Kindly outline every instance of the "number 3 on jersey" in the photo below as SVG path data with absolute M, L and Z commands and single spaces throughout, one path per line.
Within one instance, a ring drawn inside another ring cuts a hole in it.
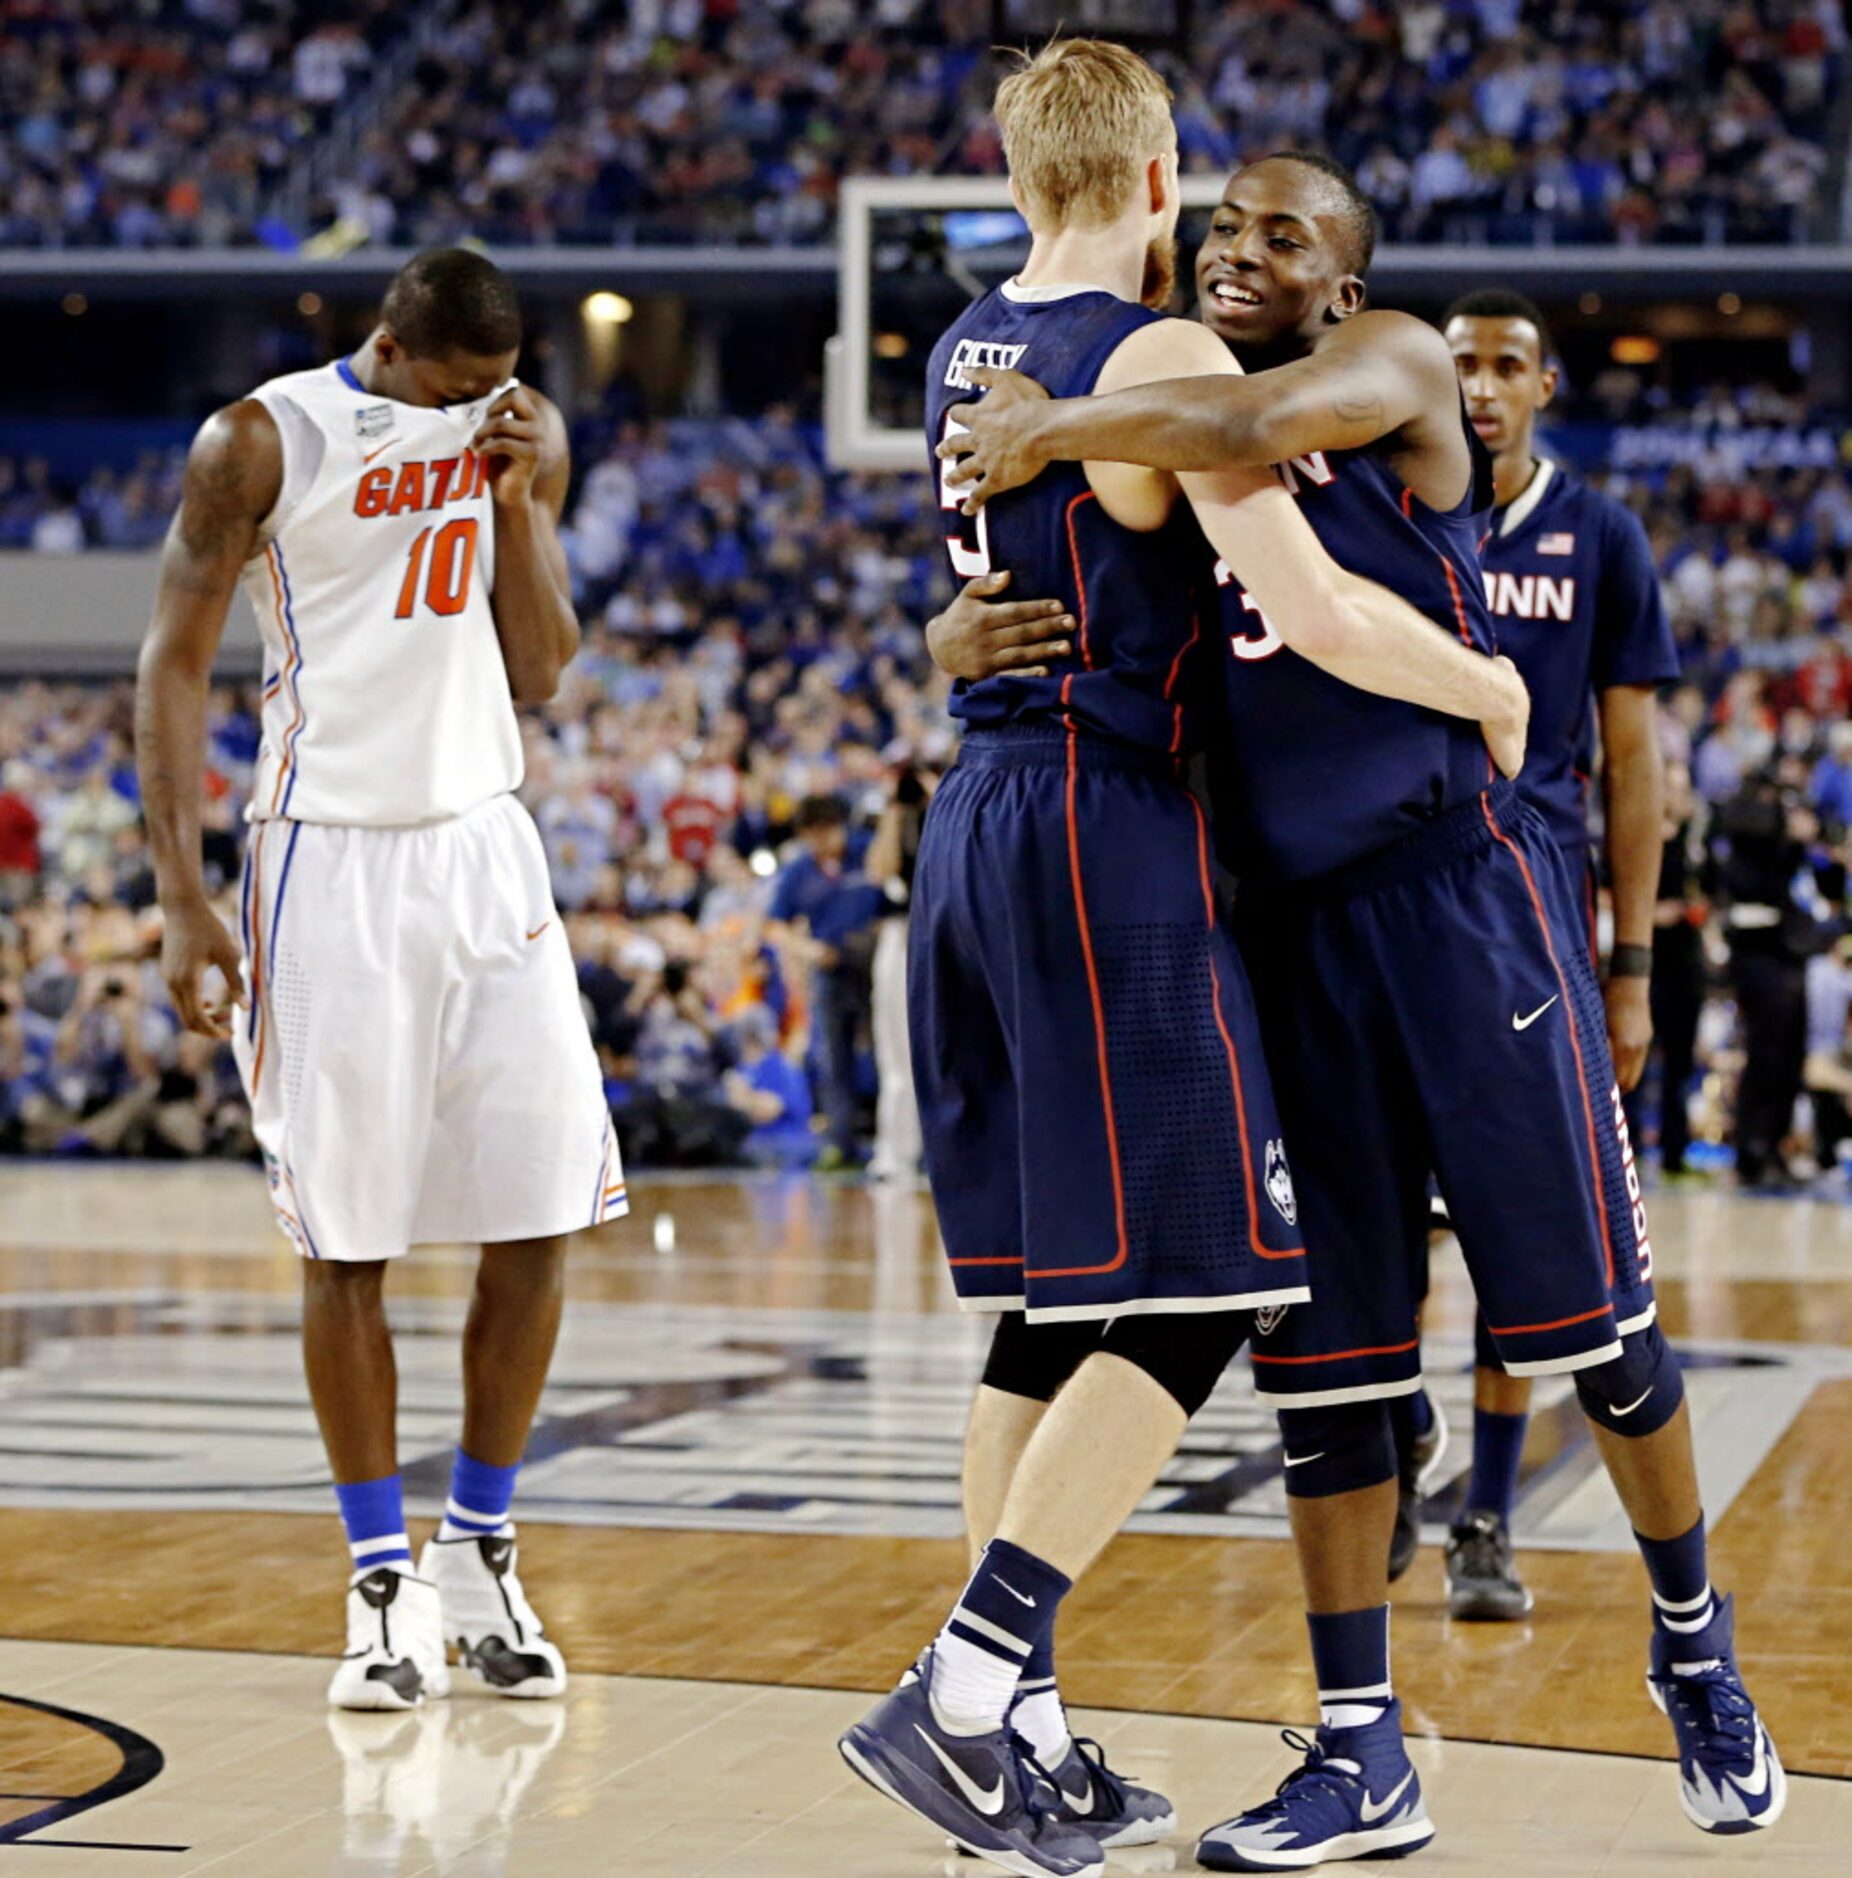
M 1284 642 L 1250 594 L 1242 592 L 1242 608 L 1254 615 L 1259 629 L 1258 637 L 1231 637 L 1230 645 L 1235 658 L 1244 661 L 1255 661 L 1269 658 L 1284 649 Z M 1234 572 L 1225 559 L 1217 559 L 1214 571 L 1217 587 L 1234 584 Z
M 394 617 L 402 621 L 412 618 L 418 608 L 420 576 L 428 573 L 422 601 L 434 615 L 450 618 L 461 612 L 467 603 L 474 564 L 479 523 L 474 517 L 457 519 L 440 528 L 426 527 L 413 541 Z
M 992 570 L 988 537 L 986 510 L 980 509 L 975 518 L 961 518 L 961 532 L 945 536 L 952 567 L 958 577 L 965 580 L 989 574 Z M 960 508 L 965 492 L 951 485 L 947 480 L 952 464 L 949 460 L 941 465 L 939 483 L 941 509 L 957 512 Z M 944 434 L 967 430 L 966 426 L 954 423 L 948 411 Z M 972 530 L 972 539 L 969 543 L 961 537 L 965 528 Z

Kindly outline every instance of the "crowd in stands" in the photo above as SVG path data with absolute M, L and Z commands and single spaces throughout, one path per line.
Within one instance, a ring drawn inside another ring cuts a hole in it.
M 942 686 L 923 659 L 919 626 L 941 597 L 937 518 L 923 477 L 841 477 L 824 469 L 814 430 L 777 410 L 758 420 L 613 422 L 580 429 L 581 474 L 565 528 L 587 640 L 556 701 L 527 720 L 528 801 L 543 835 L 620 1127 L 637 1159 L 853 1163 L 869 1148 L 876 1082 L 867 992 L 902 857 L 868 851 L 953 754 Z M 1708 392 L 1691 408 L 1663 411 L 1608 384 L 1608 408 L 1631 415 L 1599 480 L 1640 512 L 1655 545 L 1686 674 L 1662 710 L 1694 906 L 1751 853 L 1769 801 L 1781 803 L 1780 865 L 1820 883 L 1806 915 L 1825 959 L 1843 912 L 1852 804 L 1852 475 L 1840 453 L 1841 431 L 1766 386 Z M 129 754 L 127 689 L 31 685 L 0 696 L 0 1140 L 38 1149 L 178 1151 L 182 1140 L 242 1153 L 249 1145 L 227 1061 L 180 1037 L 158 981 L 152 887 Z M 207 846 L 222 891 L 235 889 L 239 819 L 257 744 L 252 695 L 234 687 L 214 695 Z M 1728 926 L 1701 918 L 1713 981 L 1728 967 Z
M 1157 54 L 1175 88 L 1185 167 L 1213 173 L 1278 147 L 1323 146 L 1357 169 L 1394 239 L 1474 241 L 1790 239 L 1814 231 L 1846 34 L 1842 0 L 1635 0 L 1596 8 L 1539 0 L 1241 0 L 1198 10 L 1188 51 Z M 661 0 L 655 7 L 567 0 L 515 11 L 481 2 L 450 30 L 341 180 L 331 206 L 374 236 L 424 243 L 472 231 L 499 240 L 809 241 L 828 238 L 835 185 L 844 173 L 1002 173 L 1002 151 L 987 107 L 997 72 L 988 0 L 889 0 L 865 10 L 834 0 L 779 0 L 746 9 L 726 0 Z
M 826 242 L 844 174 L 1000 173 L 1003 163 L 989 102 L 999 70 L 992 0 L 540 0 L 522 7 L 452 0 L 0 0 L 0 243 L 128 245 L 298 239 L 339 226 L 339 239 L 429 245 L 473 235 L 493 242 Z M 1194 7 L 1189 46 L 1156 54 L 1174 83 L 1185 167 L 1208 173 L 1282 145 L 1325 147 L 1357 169 L 1395 239 L 1663 241 L 1806 238 L 1824 226 L 1846 32 L 1844 0 L 1276 0 Z M 279 189 L 392 36 L 427 26 L 411 73 L 331 162 L 322 196 L 282 227 Z
M 126 472 L 98 464 L 75 488 L 58 482 L 44 457 L 18 459 L 0 454 L 0 549 L 27 549 L 49 553 L 74 553 L 87 548 L 138 549 L 157 545 L 179 500 L 185 452 L 146 452 Z
M 257 238 L 273 199 L 353 86 L 404 28 L 409 10 L 389 0 L 0 0 L 0 245 L 144 248 L 246 242 Z

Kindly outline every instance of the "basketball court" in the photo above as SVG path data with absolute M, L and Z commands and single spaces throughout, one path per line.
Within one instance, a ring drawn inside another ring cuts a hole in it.
M 497 1702 L 470 1689 L 410 1715 L 346 1715 L 324 1709 L 325 1659 L 340 1643 L 341 1540 L 299 1371 L 295 1259 L 272 1230 L 262 1180 L 236 1168 L 20 1165 L 0 1169 L 0 1520 L 18 1576 L 0 1644 L 1 1857 L 63 1874 L 694 1873 L 922 1875 L 961 1868 L 926 1829 L 898 1819 L 836 1759 L 834 1735 L 902 1671 L 960 1572 L 957 1448 L 983 1331 L 952 1308 L 928 1198 L 918 1191 L 759 1177 L 638 1179 L 632 1216 L 575 1245 L 566 1330 L 523 1481 L 523 1566 L 575 1673 L 564 1705 Z M 1519 1626 L 1450 1625 L 1437 1546 L 1467 1463 L 1457 1439 L 1427 1509 L 1430 1545 L 1396 1592 L 1397 1672 L 1440 1837 L 1426 1857 L 1440 1868 L 1518 1873 L 1839 1872 L 1852 1822 L 1852 1756 L 1840 1718 L 1839 1655 L 1852 1626 L 1852 1496 L 1842 1462 L 1852 1430 L 1852 1207 L 1684 1191 L 1653 1196 L 1663 1310 L 1690 1372 L 1721 1584 L 1739 1594 L 1743 1664 L 1796 1779 L 1782 1830 L 1754 1843 L 1701 1837 L 1680 1816 L 1666 1730 L 1642 1689 L 1646 1581 L 1567 1389 L 1540 1392 L 1516 1529 L 1538 1608 Z M 1273 1429 L 1236 1366 L 1134 1523 L 1075 1595 L 1062 1627 L 1063 1676 L 1116 1763 L 1176 1794 L 1175 1842 L 1114 1855 L 1109 1870 L 1194 1870 L 1190 1834 L 1264 1792 L 1294 1764 L 1277 1731 L 1314 1714 Z M 458 1399 L 455 1339 L 474 1259 L 439 1247 L 392 1274 L 408 1506 L 418 1541 L 441 1509 Z M 1429 1361 L 1456 1428 L 1467 1423 L 1470 1307 L 1456 1256 L 1442 1256 Z

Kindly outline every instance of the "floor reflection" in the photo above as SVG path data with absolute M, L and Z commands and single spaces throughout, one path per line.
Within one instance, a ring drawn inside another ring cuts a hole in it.
M 515 1823 L 528 1791 L 566 1736 L 568 1711 L 558 1703 L 451 1700 L 403 1714 L 328 1712 L 328 1732 L 342 1763 L 342 1857 L 353 1872 L 388 1874 L 426 1869 L 434 1859 L 439 1873 L 461 1872 L 493 1878 L 518 1870 L 511 1857 Z

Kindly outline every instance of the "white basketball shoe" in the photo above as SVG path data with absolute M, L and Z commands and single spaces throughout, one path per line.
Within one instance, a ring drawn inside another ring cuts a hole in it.
M 559 1649 L 544 1635 L 541 1621 L 527 1600 L 516 1571 L 517 1551 L 513 1524 L 506 1524 L 495 1534 L 428 1541 L 419 1561 L 420 1577 L 430 1580 L 441 1594 L 443 1637 L 457 1648 L 460 1663 L 495 1693 L 516 1698 L 538 1699 L 559 1696 L 566 1688 L 567 1672 Z
M 347 1649 L 328 1688 L 329 1705 L 348 1710 L 403 1710 L 418 1707 L 426 1698 L 442 1698 L 449 1693 L 449 1672 L 445 1663 L 443 1617 L 437 1586 L 396 1563 L 370 1567 L 354 1573 L 347 1592 Z

